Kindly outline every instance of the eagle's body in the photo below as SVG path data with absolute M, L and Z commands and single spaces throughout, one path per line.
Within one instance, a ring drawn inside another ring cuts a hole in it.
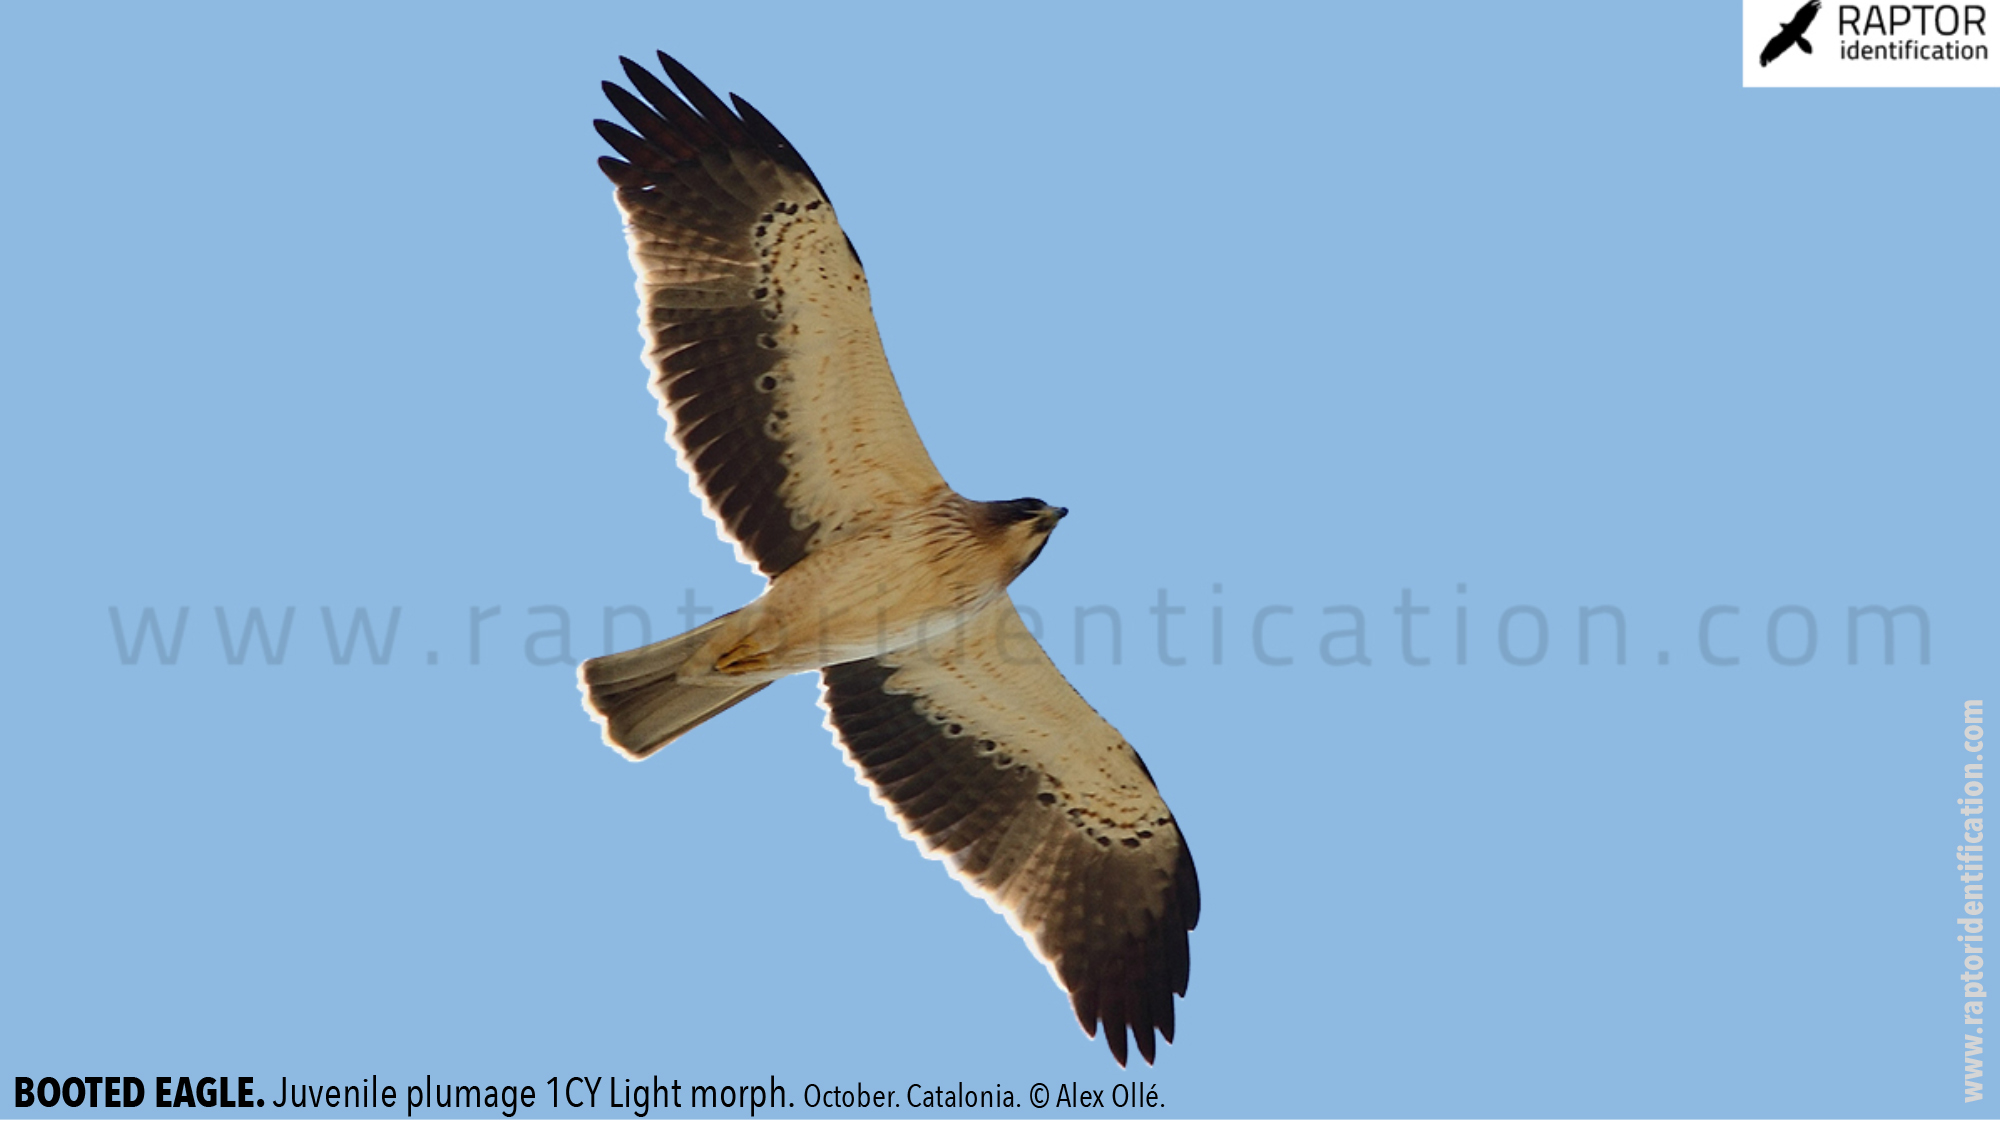
M 906 508 L 889 508 L 852 533 L 833 540 L 776 577 L 759 598 L 729 618 L 698 654 L 698 666 L 714 665 L 711 682 L 734 678 L 773 679 L 926 644 L 947 645 L 965 624 L 1000 597 L 1025 560 L 1024 547 L 1032 526 L 1009 535 L 1014 526 L 988 517 L 983 506 L 946 490 Z
M 1174 995 L 1184 995 L 1200 894 L 1191 857 L 1146 768 L 1127 742 L 1077 695 L 1025 628 L 1005 589 L 1036 558 L 1065 511 L 1032 499 L 976 503 L 949 489 L 918 438 L 881 350 L 862 267 L 812 171 L 771 124 L 740 98 L 726 104 L 664 53 L 659 59 L 680 94 L 628 59 L 624 67 L 640 98 L 607 82 L 606 92 L 633 130 L 599 121 L 599 131 L 623 157 L 599 162 L 616 185 L 637 277 L 647 361 L 680 463 L 723 533 L 771 581 L 754 603 L 676 638 L 585 662 L 579 673 L 589 709 L 616 750 L 641 759 L 781 677 L 817 670 L 828 721 L 859 778 L 909 837 L 1009 919 L 1066 990 L 1087 1033 L 1101 1027 L 1122 1066 L 1128 1029 L 1150 1063 L 1157 1031 L 1172 1040 Z

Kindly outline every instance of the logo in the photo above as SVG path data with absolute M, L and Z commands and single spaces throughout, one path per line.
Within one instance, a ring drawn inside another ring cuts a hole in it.
M 2000 11 L 1989 15 L 1990 0 L 1938 0 L 1922 3 L 1856 3 L 1828 0 L 1743 0 L 1742 86 L 1755 87 L 2000 87 L 2000 59 L 1995 52 L 2000 31 Z
M 1820 0 L 1809 0 L 1797 12 L 1789 23 L 1782 24 L 1780 32 L 1769 40 L 1760 54 L 1759 66 L 1767 66 L 1795 45 L 1806 54 L 1812 54 L 1812 44 L 1804 38 L 1805 30 L 1811 25 L 1821 6 Z

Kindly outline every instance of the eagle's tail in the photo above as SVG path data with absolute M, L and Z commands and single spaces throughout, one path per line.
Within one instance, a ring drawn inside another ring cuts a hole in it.
M 733 615 L 727 615 L 684 634 L 628 651 L 583 661 L 578 670 L 579 686 L 585 696 L 585 708 L 602 727 L 605 742 L 633 761 L 643 759 L 688 731 L 767 686 L 769 679 L 740 684 L 683 682 L 686 665 L 712 633 Z

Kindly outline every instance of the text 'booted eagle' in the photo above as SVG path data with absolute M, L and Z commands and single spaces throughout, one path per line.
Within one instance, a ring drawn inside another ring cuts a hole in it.
M 752 604 L 671 640 L 583 662 L 578 679 L 607 743 L 636 761 L 781 677 L 818 670 L 828 724 L 857 775 L 910 839 L 1007 918 L 1069 993 L 1076 1016 L 1092 1038 L 1101 1024 L 1118 1063 L 1127 1061 L 1127 1028 L 1147 1062 L 1155 1059 L 1155 1034 L 1173 1040 L 1175 995 L 1185 996 L 1199 897 L 1195 867 L 1178 827 L 1136 751 L 1078 695 L 1026 630 L 1005 589 L 1039 554 L 1065 510 L 1034 500 L 971 502 L 947 487 L 914 429 L 882 350 L 861 265 L 813 171 L 772 124 L 740 97 L 727 104 L 664 53 L 659 62 L 679 93 L 633 61 L 621 60 L 635 94 L 608 82 L 603 90 L 631 128 L 595 123 L 620 158 L 600 159 L 625 219 L 652 384 L 681 465 L 722 533 L 770 581 Z

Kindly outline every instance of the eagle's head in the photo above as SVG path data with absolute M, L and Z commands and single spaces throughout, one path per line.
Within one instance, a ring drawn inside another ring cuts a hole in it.
M 1024 498 L 980 505 L 988 534 L 1002 553 L 1012 564 L 1012 575 L 1017 576 L 1036 560 L 1055 527 L 1068 512 L 1066 508 L 1054 507 L 1037 498 Z

